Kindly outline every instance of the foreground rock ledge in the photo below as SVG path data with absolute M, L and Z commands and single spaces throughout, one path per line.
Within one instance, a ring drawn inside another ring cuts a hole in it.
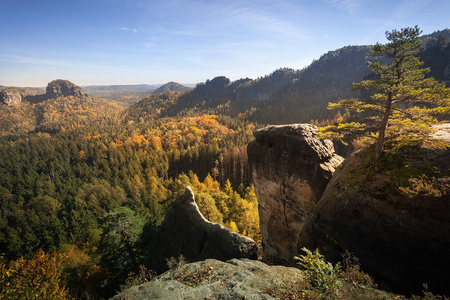
M 288 260 L 299 253 L 298 244 L 300 233 L 307 217 L 315 207 L 338 165 L 342 162 L 343 158 L 335 154 L 333 144 L 330 140 L 318 140 L 316 133 L 316 126 L 308 124 L 290 124 L 292 125 L 268 126 L 255 132 L 256 140 L 250 143 L 247 149 L 249 162 L 252 172 L 252 177 L 259 205 L 260 227 L 265 250 L 277 257 Z
M 212 258 L 224 261 L 234 258 L 256 258 L 257 248 L 257 243 L 250 238 L 233 231 L 227 228 L 222 225 L 210 222 L 203 216 L 195 202 L 194 193 L 189 185 L 182 194 L 176 199 L 163 222 L 151 241 L 149 247 L 149 252 L 146 261 L 146 267 L 157 272 L 162 272 L 168 270 L 166 258 L 177 257 L 181 254 L 190 262 L 200 261 L 208 258 Z
M 129 288 L 111 299 L 117 300 L 164 299 L 176 300 L 181 299 L 190 299 L 194 300 L 201 299 L 221 299 L 225 300 L 248 299 L 256 300 L 265 299 L 311 299 L 302 295 L 303 291 L 307 292 L 304 288 L 305 274 L 300 270 L 296 268 L 280 266 L 270 266 L 262 262 L 248 259 L 234 259 L 224 262 L 212 259 L 208 259 L 200 262 L 190 263 L 165 273 L 153 279 L 153 281 Z M 355 299 L 378 300 L 399 299 L 394 295 L 370 288 L 352 284 L 344 284 L 342 291 L 342 299 Z
M 204 261 L 188 264 L 177 269 L 169 271 L 157 277 L 156 280 L 128 289 L 112 298 L 116 300 L 123 299 L 231 299 L 275 299 L 267 294 L 268 289 L 276 289 L 282 287 L 286 289 L 292 285 L 298 285 L 300 281 L 305 279 L 303 272 L 298 269 L 279 266 L 269 266 L 259 261 L 246 259 L 234 259 L 224 262 L 212 259 L 209 259 Z

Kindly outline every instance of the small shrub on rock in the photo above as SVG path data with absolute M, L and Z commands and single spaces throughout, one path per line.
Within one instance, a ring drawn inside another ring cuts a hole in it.
M 337 287 L 341 285 L 341 281 L 337 280 L 342 268 L 339 263 L 334 266 L 329 262 L 326 261 L 323 255 L 320 254 L 318 248 L 313 252 L 303 246 L 302 250 L 307 254 L 298 257 L 296 256 L 293 258 L 299 261 L 298 264 L 304 268 L 308 277 L 309 282 L 313 288 L 319 291 L 319 292 L 331 295 L 337 293 Z

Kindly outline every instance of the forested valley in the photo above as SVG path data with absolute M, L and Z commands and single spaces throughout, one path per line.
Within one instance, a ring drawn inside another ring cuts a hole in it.
M 46 282 L 38 298 L 51 299 L 52 292 L 59 291 L 59 295 L 84 299 L 102 299 L 113 295 L 137 273 L 152 234 L 161 223 L 171 204 L 188 184 L 193 187 L 198 205 L 205 217 L 255 239 L 259 240 L 259 224 L 256 199 L 247 162 L 246 145 L 254 139 L 253 132 L 266 124 L 309 122 L 325 125 L 337 123 L 351 116 L 347 111 L 327 111 L 327 103 L 346 97 L 355 96 L 348 89 L 367 75 L 366 57 L 370 46 L 349 46 L 326 54 L 303 70 L 279 69 L 267 76 L 253 80 L 243 79 L 233 82 L 224 77 L 217 77 L 186 91 L 170 91 L 150 95 L 128 107 L 90 96 L 63 95 L 34 102 L 27 101 L 27 95 L 37 93 L 13 88 L 3 89 L 23 96 L 23 100 L 13 105 L 0 104 L 0 250 L 1 276 L 8 277 L 7 272 L 17 272 L 24 284 Z M 450 82 L 449 62 L 442 59 L 449 56 L 449 29 L 426 37 L 421 57 L 427 66 L 439 65 L 430 75 L 442 82 Z M 4 294 L 18 292 L 7 288 L 13 284 L 0 287 Z
M 249 180 L 245 146 L 251 139 L 255 124 L 223 116 L 205 115 L 194 117 L 183 117 L 148 119 L 144 122 L 121 121 L 121 112 L 89 125 L 85 124 L 84 119 L 58 118 L 65 113 L 57 109 L 50 121 L 43 123 L 30 133 L 4 135 L 0 138 L 1 208 L 0 238 L 1 258 L 4 263 L 20 258 L 31 259 L 36 251 L 70 253 L 65 261 L 64 271 L 78 276 L 68 276 L 64 285 L 70 288 L 72 296 L 85 297 L 92 293 L 99 297 L 112 292 L 137 268 L 130 260 L 132 256 L 141 259 L 145 256 L 145 250 L 152 232 L 162 221 L 170 204 L 188 184 L 195 190 L 199 207 L 207 218 L 254 238 L 258 237 L 258 219 L 256 198 Z M 74 98 L 59 98 L 56 102 L 76 101 Z M 123 231 L 119 232 L 117 225 L 126 220 Z M 69 107 L 67 111 L 71 116 L 79 114 Z M 132 243 L 132 248 L 127 248 L 126 241 Z M 21 108 L 28 109 L 29 103 Z M 18 106 L 7 108 L 22 109 Z M 116 120 L 117 125 L 109 124 Z

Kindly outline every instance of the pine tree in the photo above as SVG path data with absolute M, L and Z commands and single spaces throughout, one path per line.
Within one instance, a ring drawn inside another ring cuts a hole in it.
M 372 73 L 371 78 L 354 84 L 352 90 L 368 90 L 370 95 L 368 101 L 363 101 L 356 99 L 347 99 L 341 100 L 337 103 L 329 103 L 328 109 L 345 108 L 364 114 L 363 122 L 352 122 L 327 126 L 319 129 L 319 136 L 337 139 L 350 139 L 360 135 L 376 139 L 375 156 L 375 162 L 382 154 L 386 140 L 421 138 L 429 135 L 432 130 L 432 126 L 439 123 L 436 117 L 450 113 L 450 89 L 446 88 L 444 83 L 439 83 L 433 78 L 425 78 L 425 74 L 429 72 L 429 68 L 420 68 L 423 64 L 417 56 L 421 43 L 419 36 L 421 32 L 417 25 L 413 28 L 408 28 L 386 32 L 387 44 L 377 44 L 373 46 L 370 55 L 373 59 L 369 60 L 368 65 Z

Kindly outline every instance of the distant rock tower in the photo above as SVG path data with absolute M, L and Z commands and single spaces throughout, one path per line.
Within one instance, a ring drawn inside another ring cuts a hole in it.
M 14 88 L 6 88 L 1 91 L 0 92 L 0 102 L 7 105 L 12 106 L 10 105 L 15 105 L 22 102 L 23 98 L 21 92 Z
M 87 96 L 87 93 L 80 87 L 76 85 L 69 81 L 65 80 L 58 79 L 58 80 L 51 81 L 47 86 L 46 91 L 46 97 L 48 98 L 52 98 L 72 96 L 78 97 L 82 98 Z

